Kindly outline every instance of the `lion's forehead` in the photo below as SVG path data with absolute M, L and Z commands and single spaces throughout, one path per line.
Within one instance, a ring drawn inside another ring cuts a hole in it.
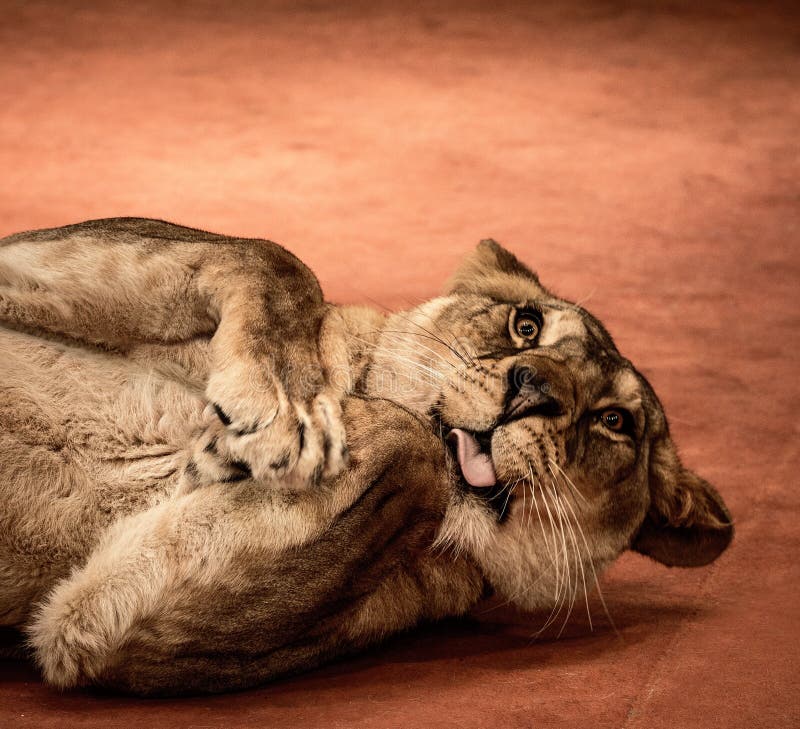
M 624 401 L 636 401 L 641 399 L 641 380 L 631 369 L 625 368 L 618 371 L 613 379 L 612 386 L 613 391 L 617 398 Z
M 607 371 L 616 370 L 623 361 L 612 341 L 599 324 L 588 312 L 576 306 L 567 304 L 540 304 L 539 308 L 543 311 L 542 329 L 537 340 L 537 347 L 546 348 L 559 353 L 566 358 L 573 358 L 582 360 L 589 365 L 595 364 Z
M 589 396 L 627 405 L 634 408 L 640 405 L 644 394 L 641 377 L 627 360 L 620 355 L 611 338 L 599 322 L 590 314 L 581 308 L 564 302 L 543 303 L 544 316 L 542 331 L 538 342 L 538 346 L 551 348 L 567 359 L 579 360 L 580 366 L 575 373 Z
M 580 312 L 572 308 L 557 308 L 543 305 L 544 310 L 543 325 L 539 338 L 539 346 L 555 346 L 566 341 L 577 341 L 587 345 L 589 338 L 589 334 L 583 317 Z

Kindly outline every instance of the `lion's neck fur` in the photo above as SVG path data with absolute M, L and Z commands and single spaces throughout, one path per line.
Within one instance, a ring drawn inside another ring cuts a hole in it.
M 416 363 L 419 354 L 413 348 L 415 344 L 429 350 L 424 338 L 395 336 L 399 332 L 413 331 L 419 325 L 409 312 L 385 313 L 372 308 L 360 306 L 341 306 L 336 308 L 344 328 L 343 334 L 347 349 L 348 373 L 356 392 L 371 397 L 381 397 L 391 400 L 423 417 L 428 409 L 430 393 L 425 390 L 432 384 Z M 434 551 L 442 555 L 448 555 L 457 563 L 466 555 L 480 564 L 491 550 L 493 538 L 492 516 L 460 492 L 453 477 L 448 507 L 433 546 Z M 424 320 L 429 320 L 440 301 L 433 300 L 419 309 Z
M 339 306 L 334 309 L 341 319 L 341 333 L 347 352 L 347 371 L 352 383 L 351 390 L 368 396 L 386 398 L 424 416 L 430 407 L 439 374 L 424 363 L 432 357 L 442 357 L 435 352 L 437 334 L 429 329 L 442 300 L 435 299 L 407 312 L 384 313 L 373 308 L 358 306 Z

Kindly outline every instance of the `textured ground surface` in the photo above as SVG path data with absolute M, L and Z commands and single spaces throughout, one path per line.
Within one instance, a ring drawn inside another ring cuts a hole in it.
M 800 725 L 798 394 L 800 242 L 800 12 L 765 3 L 754 4 L 577 2 L 477 6 L 436 4 L 404 13 L 368 2 L 305 3 L 46 3 L 3 0 L 0 36 L 0 234 L 110 215 L 146 215 L 229 233 L 272 237 L 311 263 L 332 299 L 399 305 L 434 294 L 466 249 L 483 236 L 495 236 L 537 267 L 545 283 L 598 313 L 662 395 L 685 460 L 719 486 L 738 520 L 734 547 L 710 569 L 676 573 L 628 554 L 602 583 L 619 636 L 599 612 L 594 634 L 578 616 L 559 641 L 531 641 L 536 621 L 494 610 L 463 622 L 423 629 L 365 656 L 259 690 L 224 697 L 152 702 L 52 692 L 24 665 L 0 662 L 0 725 L 11 727 L 626 727 L 787 727 Z

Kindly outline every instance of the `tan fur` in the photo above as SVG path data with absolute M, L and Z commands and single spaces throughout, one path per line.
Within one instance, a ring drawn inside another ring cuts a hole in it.
M 730 518 L 714 489 L 679 464 L 658 399 L 588 313 L 546 292 L 532 272 L 494 242 L 483 242 L 455 275 L 445 296 L 389 317 L 365 308 L 326 306 L 310 271 L 275 244 L 226 238 L 153 221 L 115 220 L 12 236 L 0 245 L 0 520 L 0 622 L 25 628 L 46 679 L 59 687 L 96 683 L 148 695 L 234 689 L 318 664 L 424 620 L 465 613 L 490 588 L 525 608 L 550 607 L 556 617 L 567 614 L 605 567 L 629 545 L 668 564 L 700 565 L 714 559 L 731 541 Z M 498 493 L 467 486 L 443 439 L 451 427 L 483 434 L 498 476 Z M 616 406 L 630 411 L 636 433 L 630 437 L 606 430 L 594 414 Z M 536 306 L 543 325 L 535 342 L 522 341 L 512 328 L 516 311 Z M 536 373 L 536 389 L 511 385 L 521 367 Z M 559 406 L 556 412 L 536 410 L 544 394 Z
M 230 238 L 154 221 L 119 219 L 13 235 L 0 244 L 0 322 L 38 334 L 47 333 L 122 352 L 145 343 L 185 343 L 197 338 L 211 338 L 205 394 L 232 421 L 223 434 L 224 446 L 233 458 L 246 461 L 256 477 L 295 487 L 313 483 L 321 474 L 336 475 L 346 462 L 339 405 L 342 394 L 324 381 L 317 343 L 326 308 L 313 274 L 287 251 L 270 242 Z M 298 430 L 302 426 L 308 446 L 300 456 Z M 329 448 L 324 450 L 326 432 Z

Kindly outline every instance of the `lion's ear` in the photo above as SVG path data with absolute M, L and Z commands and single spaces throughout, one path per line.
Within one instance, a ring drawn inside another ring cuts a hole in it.
M 502 301 L 521 302 L 542 294 L 543 290 L 535 273 L 494 240 L 488 239 L 481 241 L 473 252 L 466 257 L 449 281 L 446 288 L 448 294 L 464 293 L 486 295 Z
M 638 534 L 634 537 L 631 548 L 669 566 L 693 567 L 706 565 L 716 559 L 730 544 L 734 531 L 731 516 L 718 492 L 706 481 L 681 465 L 671 444 L 664 443 L 654 450 L 651 465 L 650 481 L 651 505 Z

